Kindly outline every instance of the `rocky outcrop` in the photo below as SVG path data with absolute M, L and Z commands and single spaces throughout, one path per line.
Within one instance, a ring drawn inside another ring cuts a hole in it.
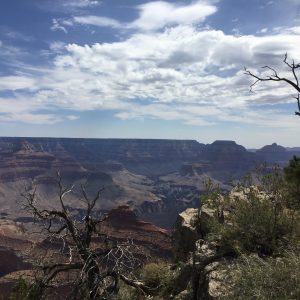
M 8 220 L 1 220 L 0 223 L 0 277 L 15 271 L 19 270 L 23 270 L 31 267 L 31 263 L 28 261 L 28 257 L 25 257 L 25 253 L 32 245 L 32 241 L 28 240 L 28 236 L 25 229 L 21 223 Z
M 231 180 L 235 178 L 239 178 L 255 167 L 261 162 L 261 158 L 252 153 L 248 151 L 242 146 L 237 144 L 233 141 L 216 141 L 211 144 L 206 146 L 204 150 L 203 156 L 209 163 L 206 172 L 214 178 L 224 182 Z
M 212 209 L 208 208 L 207 206 L 203 206 L 200 211 L 196 208 L 189 208 L 180 214 L 179 214 L 176 222 L 173 236 L 174 238 L 174 243 L 173 247 L 175 255 L 175 260 L 180 261 L 187 261 L 192 253 L 196 250 L 196 242 L 200 239 L 204 238 L 209 232 L 209 225 L 216 212 Z
M 256 151 L 256 154 L 261 157 L 264 162 L 272 164 L 276 163 L 282 165 L 286 164 L 291 157 L 291 152 L 288 152 L 284 147 L 279 145 L 275 143 L 274 143 L 270 145 L 267 145 Z
M 195 300 L 218 299 L 230 293 L 231 285 L 228 274 L 240 260 L 237 259 L 241 254 L 251 260 L 250 252 L 266 257 L 271 254 L 268 249 L 270 239 L 263 245 L 259 239 L 253 242 L 257 246 L 252 248 L 242 245 L 238 239 L 243 239 L 247 228 L 242 225 L 247 219 L 240 215 L 248 215 L 259 214 L 267 208 L 266 204 L 272 206 L 276 197 L 270 192 L 263 191 L 259 186 L 246 186 L 238 185 L 225 195 L 219 195 L 215 200 L 211 199 L 206 199 L 205 203 L 201 208 L 199 212 L 195 209 L 188 209 L 179 215 L 174 235 L 175 243 L 175 258 L 185 266 L 180 268 L 184 271 L 182 289 L 176 293 L 179 294 L 184 291 L 191 293 L 189 298 Z M 258 232 L 263 231 L 269 224 L 265 225 L 261 225 L 261 217 L 257 217 L 259 225 L 256 225 L 253 216 L 250 223 L 255 229 L 255 235 L 248 240 L 255 240 L 255 236 Z M 235 216 L 240 216 L 238 220 L 234 220 Z M 259 209 L 257 203 L 263 204 Z M 235 231 L 238 228 L 244 228 L 239 231 Z M 244 203 L 251 204 L 245 207 Z M 265 246 L 267 250 L 263 250 Z M 240 220 L 244 221 L 239 223 Z
M 176 280 L 180 280 L 180 284 L 175 284 L 176 288 L 174 289 L 175 299 L 191 299 L 198 300 L 217 299 L 224 294 L 224 286 L 220 285 L 225 272 L 227 263 L 223 259 L 229 256 L 231 257 L 234 254 L 225 252 L 220 248 L 217 241 L 213 242 L 204 238 L 209 232 L 209 224 L 217 212 L 204 206 L 200 215 L 197 209 L 188 209 L 179 215 L 176 224 L 174 236 L 174 244 L 175 258 L 182 263 Z M 201 227 L 206 230 L 201 232 Z
M 189 254 L 195 250 L 195 244 L 199 237 L 196 223 L 198 218 L 198 209 L 188 208 L 178 216 L 175 226 L 174 235 L 174 245 L 173 247 L 175 255 L 175 261 L 187 261 Z
M 207 172 L 211 169 L 210 164 L 209 162 L 205 162 L 201 163 L 191 163 L 189 164 L 187 163 L 183 165 L 182 166 L 179 172 L 181 176 L 194 176 L 201 175 Z
M 31 265 L 29 262 L 23 261 L 25 260 L 12 249 L 4 248 L 5 247 L 0 247 L 0 277 L 1 277 L 12 272 L 19 270 L 23 270 L 31 267 Z
M 150 223 L 140 220 L 136 213 L 127 205 L 123 205 L 110 211 L 107 216 L 106 220 L 99 225 L 99 232 L 117 240 L 131 240 L 135 244 L 145 246 L 150 250 L 151 254 L 155 257 L 167 258 L 168 259 L 172 256 L 171 245 L 171 235 L 169 231 L 156 226 Z
M 208 176 L 219 182 L 222 188 L 226 188 L 231 180 L 238 178 L 254 168 L 264 159 L 261 155 L 249 152 L 243 147 L 232 141 L 219 141 L 205 145 L 193 140 L 128 139 L 74 139 L 52 138 L 0 138 L 0 199 L 1 213 L 5 213 L 11 218 L 24 217 L 15 200 L 21 200 L 20 193 L 37 184 L 41 205 L 56 205 L 57 188 L 54 179 L 59 169 L 64 182 L 68 185 L 74 184 L 78 186 L 87 180 L 88 189 L 93 195 L 99 188 L 104 187 L 99 204 L 99 209 L 107 211 L 118 205 L 126 203 L 138 210 L 145 219 L 170 229 L 174 224 L 177 214 L 181 212 L 188 207 L 196 207 L 199 201 L 199 195 L 203 190 L 203 180 Z M 78 192 L 70 193 L 67 198 L 69 206 L 75 209 L 82 209 L 82 201 L 80 201 L 80 193 Z
M 34 153 L 37 152 L 47 152 L 57 157 L 67 153 L 78 161 L 90 161 L 97 162 L 114 161 L 127 163 L 132 162 L 161 161 L 189 160 L 197 158 L 202 150 L 204 145 L 192 140 L 173 140 L 151 139 L 79 139 L 33 138 L 0 138 L 0 152 L 8 154 L 22 151 Z

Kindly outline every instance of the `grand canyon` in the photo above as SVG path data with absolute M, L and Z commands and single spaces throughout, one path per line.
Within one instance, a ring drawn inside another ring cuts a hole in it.
M 274 143 L 257 150 L 249 150 L 233 141 L 216 141 L 211 144 L 203 144 L 193 140 L 108 139 L 21 138 L 0 138 L 0 249 L 1 253 L 0 266 L 0 292 L 8 296 L 18 278 L 30 270 L 43 251 L 58 251 L 61 243 L 47 240 L 47 238 L 33 233 L 35 229 L 34 219 L 23 209 L 24 193 L 37 188 L 38 205 L 42 208 L 59 208 L 57 182 L 57 171 L 65 185 L 74 185 L 74 189 L 66 198 L 65 202 L 72 215 L 79 220 L 84 216 L 84 206 L 80 186 L 84 185 L 88 194 L 92 195 L 103 187 L 96 210 L 109 216 L 107 221 L 102 225 L 102 232 L 120 241 L 130 238 L 138 245 L 144 247 L 142 253 L 158 259 L 170 259 L 172 255 L 171 231 L 179 214 L 188 208 L 198 207 L 200 196 L 205 188 L 205 182 L 209 177 L 223 189 L 229 190 L 233 181 L 239 179 L 262 164 L 285 166 L 292 156 L 300 154 L 300 148 L 285 148 Z M 95 238 L 95 245 L 102 244 Z
M 300 148 L 285 148 L 274 143 L 257 150 L 248 150 L 232 141 L 216 141 L 211 144 L 203 144 L 193 140 L 117 139 L 74 139 L 52 138 L 0 138 L 0 193 L 1 215 L 2 219 L 11 219 L 24 222 L 29 219 L 20 208 L 21 195 L 25 190 L 37 188 L 40 205 L 45 206 L 55 206 L 57 193 L 56 174 L 59 170 L 65 185 L 75 184 L 76 188 L 82 183 L 86 184 L 88 192 L 92 194 L 99 188 L 104 188 L 99 203 L 98 209 L 106 212 L 120 205 L 129 205 L 143 219 L 165 228 L 172 228 L 178 213 L 188 207 L 194 207 L 198 205 L 199 197 L 204 187 L 205 178 L 210 177 L 225 188 L 234 180 L 240 178 L 263 163 L 284 166 L 293 155 L 300 154 Z M 73 193 L 68 196 L 68 205 L 79 214 L 83 204 L 80 200 L 80 192 L 75 188 Z

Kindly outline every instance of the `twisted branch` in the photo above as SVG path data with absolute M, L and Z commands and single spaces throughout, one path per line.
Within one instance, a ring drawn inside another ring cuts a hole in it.
M 288 66 L 293 75 L 294 81 L 291 80 L 285 77 L 281 77 L 274 68 L 273 68 L 269 66 L 265 66 L 261 67 L 264 69 L 268 69 L 272 72 L 264 77 L 255 74 L 245 67 L 244 70 L 245 70 L 244 74 L 245 74 L 252 77 L 256 79 L 250 86 L 250 92 L 254 92 L 253 91 L 254 86 L 261 82 L 270 81 L 280 82 L 282 81 L 293 87 L 297 92 L 297 97 L 292 97 L 297 100 L 298 111 L 295 111 L 295 115 L 296 115 L 300 116 L 300 89 L 298 76 L 296 72 L 300 67 L 300 63 L 295 63 L 294 60 L 290 64 L 288 61 L 288 57 L 286 52 L 283 62 Z

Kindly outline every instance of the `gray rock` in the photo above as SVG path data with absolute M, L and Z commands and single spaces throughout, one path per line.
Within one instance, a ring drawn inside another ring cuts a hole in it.
M 178 216 L 175 227 L 174 240 L 174 255 L 176 261 L 187 261 L 189 254 L 195 250 L 195 243 L 199 238 L 198 230 L 196 224 L 198 213 L 198 209 L 189 208 L 183 212 Z

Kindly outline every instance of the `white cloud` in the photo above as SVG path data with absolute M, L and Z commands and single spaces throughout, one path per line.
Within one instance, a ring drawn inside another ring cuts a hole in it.
M 33 36 L 27 35 L 17 31 L 11 30 L 7 30 L 5 33 L 6 36 L 11 39 L 19 40 L 23 41 L 28 42 L 34 41 L 36 39 Z
M 101 5 L 103 1 L 91 0 L 45 0 L 41 1 L 36 1 L 37 3 L 36 4 L 40 9 L 53 12 L 67 12 L 76 13 L 84 11 Z
M 295 33 L 281 33 L 270 35 L 257 36 L 251 35 L 238 37 L 214 29 L 200 29 L 192 25 L 180 25 L 167 29 L 162 32 L 152 31 L 136 32 L 123 41 L 90 45 L 69 44 L 64 47 L 60 44 L 52 46 L 55 52 L 57 45 L 61 52 L 55 59 L 53 68 L 40 73 L 29 82 L 15 80 L 15 84 L 9 85 L 9 79 L 2 85 L 14 90 L 24 87 L 32 92 L 31 101 L 37 106 L 21 109 L 26 113 L 38 115 L 38 109 L 66 109 L 75 111 L 73 116 L 77 116 L 76 111 L 97 110 L 114 110 L 116 117 L 124 120 L 134 118 L 141 119 L 145 118 L 169 120 L 178 120 L 186 124 L 211 126 L 220 122 L 228 122 L 249 124 L 257 126 L 265 126 L 294 128 L 299 127 L 299 122 L 293 115 L 279 109 L 276 105 L 294 102 L 290 95 L 292 90 L 289 86 L 273 84 L 258 85 L 254 94 L 249 93 L 250 78 L 244 75 L 242 70 L 245 65 L 258 71 L 260 66 L 268 64 L 280 69 L 283 65 L 282 58 L 287 50 L 290 57 L 300 57 L 299 46 L 300 36 Z M 265 105 L 263 112 L 258 113 L 258 105 Z M 47 122 L 55 122 L 61 120 L 50 117 Z M 17 97 L 22 99 L 22 93 L 18 92 Z
M 80 8 L 87 7 L 91 7 L 100 5 L 102 3 L 101 1 L 91 0 L 64 0 L 62 4 L 62 6 L 69 7 L 75 7 Z
M 0 49 L 1 47 L 0 56 L 1 62 L 7 65 L 16 65 L 16 70 L 19 64 L 20 67 L 23 64 L 21 60 L 21 58 L 24 58 L 27 54 L 28 56 L 28 52 L 26 52 L 20 48 L 6 44 L 4 44 L 1 40 L 0 43 Z
M 39 125 L 52 125 L 57 123 L 62 122 L 62 119 L 54 115 L 50 114 L 39 114 L 25 113 L 20 114 L 13 114 L 1 115 L 0 117 L 0 121 L 3 122 L 19 122 L 32 124 Z
M 28 76 L 0 76 L 0 91 L 3 90 L 8 90 L 15 91 L 20 89 L 24 89 L 33 90 L 35 86 L 36 82 L 35 79 L 27 77 Z
M 238 37 L 242 36 L 242 35 L 241 31 L 237 28 L 233 28 L 232 31 L 234 35 Z
M 292 27 L 287 29 L 286 32 L 287 33 L 298 35 L 300 34 L 300 26 L 295 26 L 297 27 Z
M 62 25 L 59 19 L 54 19 L 56 18 L 52 19 L 52 26 L 49 28 L 53 31 L 63 31 L 64 33 L 68 33 L 67 28 L 66 30 L 65 26 Z
M 81 117 L 73 115 L 69 115 L 68 114 L 67 119 L 72 121 L 77 120 Z
M 110 18 L 98 16 L 94 16 L 91 15 L 87 16 L 77 16 L 72 19 L 72 20 L 74 23 L 78 23 L 84 25 L 90 25 L 102 27 L 122 28 L 123 26 L 121 23 L 116 20 Z
M 55 19 L 55 23 L 52 27 L 65 31 L 64 25 L 69 26 L 73 26 L 74 24 L 89 25 L 101 27 L 109 27 L 117 29 L 133 29 L 145 31 L 152 31 L 161 29 L 167 26 L 169 26 L 181 24 L 181 25 L 196 24 L 203 22 L 207 17 L 213 14 L 217 11 L 217 7 L 211 3 L 201 0 L 185 5 L 171 4 L 173 3 L 162 1 L 155 1 L 140 5 L 136 7 L 139 12 L 139 17 L 134 21 L 127 23 L 122 23 L 117 20 L 103 16 L 87 15 L 76 16 L 71 19 L 59 21 Z
M 202 22 L 209 16 L 213 14 L 217 11 L 217 7 L 204 1 L 197 1 L 188 5 L 183 5 L 173 4 L 169 2 L 161 1 L 155 1 L 154 2 L 150 2 L 138 6 L 140 13 L 139 18 L 130 24 L 129 27 L 136 28 L 143 30 L 156 30 L 164 27 L 177 24 L 193 24 Z
M 46 124 L 51 125 L 63 121 L 62 119 L 54 114 L 43 113 L 39 113 L 39 110 L 44 109 L 44 104 L 40 103 L 35 99 L 30 99 L 22 97 L 20 98 L 0 98 L 0 122 L 20 122 L 34 124 Z
M 268 32 L 268 28 L 263 28 L 258 32 L 261 33 L 267 33 Z
M 282 63 L 282 56 L 288 48 L 292 56 L 296 57 L 300 40 L 299 36 L 282 35 L 258 37 L 254 36 L 243 36 L 238 38 L 231 35 L 226 35 L 220 31 L 210 30 L 202 31 L 190 26 L 178 26 L 161 33 L 145 33 L 135 34 L 130 38 L 122 42 L 100 44 L 80 46 L 73 44 L 67 46 L 68 53 L 57 57 L 55 63 L 57 68 L 51 77 L 59 79 L 62 84 L 55 84 L 55 93 L 50 99 L 65 99 L 64 106 L 79 109 L 119 109 L 117 116 L 123 119 L 148 117 L 169 120 L 177 119 L 190 124 L 195 123 L 208 124 L 215 123 L 207 119 L 212 119 L 255 124 L 261 122 L 245 116 L 241 118 L 234 117 L 230 118 L 230 110 L 239 110 L 260 103 L 266 104 L 283 103 L 292 101 L 289 88 L 283 87 L 272 90 L 267 86 L 259 86 L 256 94 L 248 94 L 250 78 L 244 77 L 243 73 L 236 71 L 242 69 L 244 65 L 257 68 L 268 63 L 278 66 Z M 234 71 L 233 75 L 222 77 L 212 74 L 230 67 Z M 211 114 L 207 108 L 213 106 L 218 110 Z M 142 99 L 146 104 L 141 104 L 135 99 Z M 197 105 L 201 110 L 197 110 Z M 210 69 L 214 70 L 211 74 Z
M 58 53 L 62 51 L 62 49 L 63 51 L 66 45 L 64 42 L 58 41 L 54 41 L 52 42 L 51 42 L 49 46 L 50 50 L 54 52 L 54 53 Z

